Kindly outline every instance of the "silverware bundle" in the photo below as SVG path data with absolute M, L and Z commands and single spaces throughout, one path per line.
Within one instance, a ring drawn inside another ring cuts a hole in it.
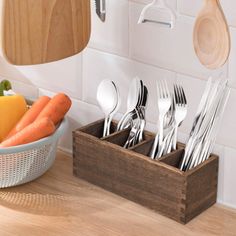
M 181 164 L 180 169 L 184 171 L 191 169 L 195 167 L 203 162 L 208 159 L 213 149 L 213 146 L 215 142 L 217 133 L 222 117 L 229 95 L 230 91 L 227 85 L 227 81 L 220 82 L 219 80 L 213 83 L 211 77 L 208 81 L 199 106 L 197 112 L 190 134 L 189 139 L 186 146 L 183 160 Z
M 133 80 L 129 90 L 129 93 L 127 103 L 127 111 L 118 124 L 117 131 L 130 128 L 131 130 L 128 138 L 124 146 L 125 148 L 129 148 L 139 143 L 144 139 L 143 135 L 145 126 L 146 125 L 145 114 L 148 96 L 148 88 L 144 85 L 142 80 L 135 78 Z M 118 111 L 121 103 L 118 89 L 113 81 L 109 80 L 103 80 L 100 84 L 97 91 L 97 100 L 99 105 L 105 116 L 103 135 L 103 137 L 110 135 L 110 130 L 111 122 L 114 116 Z
M 143 141 L 143 136 L 144 130 L 146 123 L 145 116 L 145 112 L 147 103 L 148 95 L 148 91 L 147 87 L 143 84 L 143 81 L 137 78 L 133 79 L 133 80 L 129 90 L 129 93 L 127 103 L 127 111 L 118 124 L 117 131 L 122 130 L 127 128 L 131 128 L 131 130 L 128 138 L 124 146 L 125 148 L 129 148 L 137 144 L 142 141 Z
M 153 159 L 157 159 L 167 154 L 176 149 L 177 141 L 177 134 L 178 128 L 184 120 L 187 114 L 187 101 L 183 87 L 178 85 L 174 85 L 174 92 L 172 95 L 169 91 L 166 81 L 165 80 L 157 83 L 157 87 L 158 101 L 157 100 L 159 114 L 158 121 L 158 132 L 156 136 L 149 156 Z
M 214 83 L 211 78 L 208 81 L 197 111 L 185 150 L 183 158 L 179 168 L 184 172 L 195 167 L 207 160 L 212 152 L 220 122 L 229 96 L 230 91 L 227 85 L 227 81 L 222 82 L 219 80 Z M 177 149 L 177 139 L 178 129 L 186 117 L 187 113 L 187 101 L 183 87 L 179 85 L 174 85 L 173 92 L 169 91 L 166 81 L 163 80 L 157 83 L 157 90 L 158 98 L 157 105 L 159 113 L 158 122 L 158 131 L 149 154 L 150 158 L 157 159 Z M 134 78 L 130 87 L 127 102 L 127 111 L 118 123 L 117 130 L 118 131 L 130 128 L 130 133 L 124 147 L 127 148 L 133 147 L 144 140 L 144 131 L 146 123 L 145 113 L 148 97 L 148 90 L 141 79 Z M 115 113 L 119 110 L 120 104 L 120 98 L 118 90 L 113 81 L 105 80 L 98 86 L 97 100 L 101 108 L 105 115 L 104 129 L 103 136 L 104 137 L 110 134 L 110 125 Z

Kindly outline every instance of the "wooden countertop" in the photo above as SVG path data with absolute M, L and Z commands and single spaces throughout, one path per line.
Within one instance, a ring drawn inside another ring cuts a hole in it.
M 83 181 L 72 176 L 72 158 L 61 152 L 58 152 L 58 156 L 53 168 L 42 177 L 31 183 L 21 186 L 4 190 L 0 190 L 0 236 L 11 235 L 17 236 L 58 235 L 68 236 L 72 235 L 77 236 L 162 236 L 191 236 L 220 235 L 224 236 L 231 235 L 236 235 L 236 211 L 225 208 L 219 205 L 214 206 L 185 226 L 168 219 L 152 211 Z

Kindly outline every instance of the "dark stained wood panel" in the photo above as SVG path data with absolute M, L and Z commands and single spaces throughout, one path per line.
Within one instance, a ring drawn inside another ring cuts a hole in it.
M 205 162 L 199 166 L 187 172 L 182 172 L 177 168 L 183 156 L 183 145 L 179 144 L 179 150 L 167 155 L 159 160 L 151 160 L 147 155 L 155 136 L 147 132 L 144 141 L 133 148 L 129 150 L 123 148 L 123 144 L 127 138 L 127 130 L 119 132 L 115 132 L 106 138 L 100 139 L 102 132 L 102 128 L 103 121 L 101 120 L 78 130 L 73 133 L 73 163 L 74 175 L 87 181 L 119 195 L 156 211 L 183 224 L 185 224 L 211 206 L 216 202 L 217 192 L 218 162 L 218 157 L 213 155 Z

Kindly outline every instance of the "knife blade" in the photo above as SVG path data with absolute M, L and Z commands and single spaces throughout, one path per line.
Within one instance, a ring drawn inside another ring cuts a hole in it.
M 106 0 L 95 0 L 96 12 L 98 16 L 102 22 L 105 22 L 106 18 Z

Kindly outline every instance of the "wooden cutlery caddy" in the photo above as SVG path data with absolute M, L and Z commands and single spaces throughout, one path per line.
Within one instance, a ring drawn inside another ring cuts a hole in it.
M 113 133 L 106 138 L 102 138 L 103 126 L 104 120 L 100 120 L 77 130 L 73 134 L 73 169 L 74 175 L 89 182 L 151 209 L 180 223 L 185 224 L 211 206 L 216 202 L 217 195 L 218 165 L 219 160 L 218 156 L 213 155 L 206 161 L 197 167 L 189 171 L 185 172 L 180 171 L 178 167 L 184 152 L 184 145 L 179 144 L 177 150 L 165 156 L 158 160 L 152 160 L 147 156 L 154 140 L 154 134 L 145 131 L 145 141 L 128 150 L 123 147 L 128 137 L 130 130 L 125 130 Z M 112 122 L 112 131 L 115 131 L 116 123 Z

